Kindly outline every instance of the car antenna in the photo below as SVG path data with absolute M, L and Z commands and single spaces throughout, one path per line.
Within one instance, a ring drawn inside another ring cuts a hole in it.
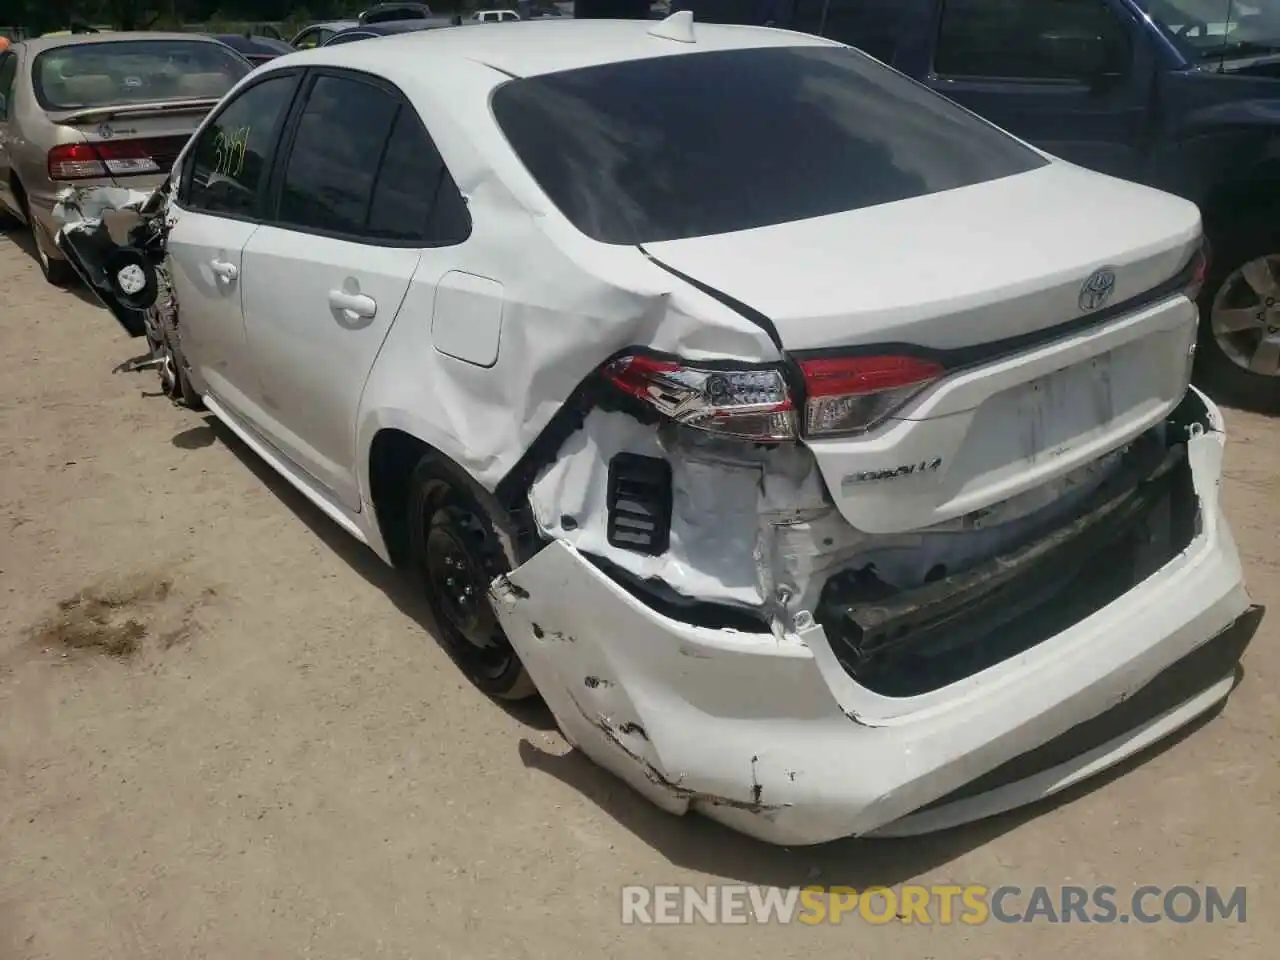
M 1224 26 L 1224 41 L 1220 48 L 1219 73 L 1225 73 L 1226 43 L 1227 34 L 1230 32 L 1231 22 L 1231 17 L 1233 12 L 1235 0 L 1228 0 L 1226 11 L 1226 16 Z
M 684 10 L 672 14 L 658 23 L 648 31 L 648 35 L 658 38 L 671 40 L 682 43 L 695 43 L 693 11 Z

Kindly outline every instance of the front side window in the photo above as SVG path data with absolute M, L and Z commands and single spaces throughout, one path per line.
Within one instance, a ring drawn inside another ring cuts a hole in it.
M 319 45 L 325 41 L 329 35 L 326 31 L 315 30 L 311 30 L 303 33 L 297 40 L 295 47 L 298 49 L 310 49 Z
M 1122 25 L 1101 0 L 945 0 L 933 69 L 940 76 L 1032 80 L 1079 80 L 1096 65 L 1096 69 L 1120 69 L 1127 59 L 1127 36 Z
M 31 68 L 36 101 L 46 110 L 55 111 L 189 99 L 220 99 L 253 68 L 247 61 L 222 43 L 203 40 L 152 40 L 107 41 L 57 47 L 38 54 Z
M 975 184 L 1028 171 L 1047 162 L 1035 152 L 924 87 L 846 47 L 817 45 L 706 52 L 647 58 L 509 81 L 496 91 L 491 102 L 495 119 L 521 161 L 556 207 L 584 234 L 606 243 L 635 244 L 725 233 L 843 212 Z
M 280 124 L 289 106 L 296 81 L 294 75 L 282 75 L 264 80 L 246 89 L 227 105 L 202 132 L 192 154 L 190 181 L 185 190 L 187 206 L 208 212 L 248 217 L 255 215 L 258 197 L 270 152 L 278 137 Z
M 322 231 L 353 235 L 364 234 L 376 174 L 399 107 L 398 99 L 380 86 L 344 77 L 322 76 L 316 80 L 301 115 L 297 132 L 286 164 L 277 216 L 281 224 Z

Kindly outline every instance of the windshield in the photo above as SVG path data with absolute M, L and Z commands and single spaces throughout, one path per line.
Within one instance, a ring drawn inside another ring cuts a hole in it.
M 583 233 L 605 243 L 634 244 L 718 234 L 832 214 L 979 183 L 1031 170 L 1046 163 L 1040 155 L 942 97 L 846 47 L 802 46 L 724 51 L 654 57 L 509 81 L 496 91 L 491 102 L 495 118 L 517 155 L 553 203 Z
M 1235 55 L 1245 56 L 1280 53 L 1280 0 L 1139 0 L 1153 21 L 1182 51 L 1190 60 L 1202 60 Z
M 40 105 L 48 110 L 69 110 L 183 99 L 218 99 L 253 68 L 240 56 L 223 44 L 211 41 L 165 40 L 133 40 L 80 44 L 53 48 L 38 55 L 33 64 L 33 86 Z

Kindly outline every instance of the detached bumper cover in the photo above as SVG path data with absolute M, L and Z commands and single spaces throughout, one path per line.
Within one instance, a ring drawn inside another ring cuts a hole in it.
M 1236 662 L 1258 619 L 1244 588 L 1236 549 L 1218 508 L 1223 439 L 1218 411 L 1205 401 L 1211 429 L 1187 442 L 1187 456 L 1201 509 L 1199 529 L 1187 549 L 1123 596 L 1048 640 L 972 677 L 920 696 L 886 697 L 862 687 L 846 672 L 820 625 L 780 636 L 695 627 L 662 615 L 635 598 L 568 545 L 557 540 L 492 588 L 495 605 L 508 635 L 570 741 L 659 805 L 678 814 L 694 809 L 765 841 L 786 844 L 818 843 L 847 836 L 937 830 L 1041 798 L 1110 766 L 1212 708 L 1231 690 Z

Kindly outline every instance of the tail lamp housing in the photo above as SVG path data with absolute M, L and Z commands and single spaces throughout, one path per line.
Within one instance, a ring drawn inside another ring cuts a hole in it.
M 780 365 L 751 366 L 701 365 L 695 362 L 636 353 L 623 355 L 606 364 L 601 373 L 619 390 L 642 401 L 675 422 L 730 438 L 766 443 L 794 441 L 802 434 L 814 440 L 862 434 L 883 422 L 946 372 L 940 364 L 905 356 L 827 357 L 800 360 L 798 365 L 804 384 L 803 424 L 784 370 Z
M 59 144 L 50 149 L 46 157 L 50 180 L 59 181 L 151 174 L 161 172 L 161 168 L 153 156 L 147 140 L 119 140 L 91 144 L 85 143 Z
M 1194 302 L 1198 300 L 1207 278 L 1211 261 L 1211 249 L 1208 239 L 1204 238 L 1183 273 L 1188 279 L 1183 291 L 1188 298 Z
M 799 361 L 806 388 L 805 434 L 814 439 L 856 435 L 875 428 L 947 372 L 942 365 L 933 361 L 899 355 L 813 357 Z
M 676 422 L 731 438 L 768 442 L 794 440 L 798 435 L 796 413 L 782 369 L 777 366 L 721 368 L 639 354 L 627 354 L 607 363 L 603 370 L 605 377 L 623 392 L 647 403 L 660 413 Z

